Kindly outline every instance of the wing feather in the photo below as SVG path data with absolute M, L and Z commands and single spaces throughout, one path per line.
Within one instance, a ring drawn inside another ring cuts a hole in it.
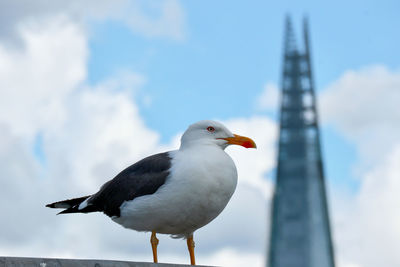
M 168 151 L 147 157 L 130 166 L 117 175 L 116 177 L 104 184 L 98 192 L 90 197 L 87 202 L 89 206 L 93 206 L 98 210 L 103 212 L 110 217 L 115 216 L 120 217 L 120 207 L 124 201 L 132 200 L 137 197 L 154 193 L 164 184 L 168 177 L 171 164 L 171 158 Z

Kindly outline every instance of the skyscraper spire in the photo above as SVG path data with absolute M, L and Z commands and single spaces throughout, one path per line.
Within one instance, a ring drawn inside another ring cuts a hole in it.
M 307 19 L 304 19 L 303 29 L 304 31 L 304 52 L 297 49 L 290 18 L 286 17 L 282 87 L 278 164 L 277 168 L 276 181 L 272 207 L 272 217 L 270 243 L 267 263 L 269 267 L 334 267 L 334 260 L 325 188 L 324 176 L 321 152 L 316 101 L 311 66 Z
M 290 16 L 287 15 L 286 17 L 285 30 L 285 43 L 284 45 L 285 49 L 288 53 L 293 52 L 297 50 L 296 45 L 295 35 L 294 34 L 291 21 Z

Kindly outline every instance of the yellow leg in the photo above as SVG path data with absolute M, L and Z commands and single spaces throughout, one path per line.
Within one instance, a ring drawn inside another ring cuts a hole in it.
M 193 235 L 192 235 L 188 238 L 187 239 L 187 246 L 189 251 L 190 257 L 191 265 L 195 265 L 195 257 L 194 253 L 195 243 L 193 239 Z
M 157 248 L 159 241 L 156 236 L 156 232 L 154 231 L 152 231 L 151 239 L 150 240 L 152 248 L 153 255 L 153 259 L 154 263 L 158 263 L 157 252 Z

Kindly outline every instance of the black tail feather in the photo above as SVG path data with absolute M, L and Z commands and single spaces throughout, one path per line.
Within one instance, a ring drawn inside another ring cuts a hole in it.
M 77 198 L 60 201 L 45 205 L 47 206 L 45 207 L 54 208 L 62 208 L 67 209 L 72 207 L 78 205 L 91 196 L 85 196 L 83 197 Z
M 84 201 L 91 196 L 89 195 L 90 196 L 85 196 L 83 197 L 65 200 L 56 202 L 49 204 L 46 205 L 46 207 L 53 208 L 57 208 L 66 209 L 62 211 L 57 214 L 77 213 L 87 213 L 91 212 L 100 211 L 97 206 L 89 205 L 82 209 L 79 209 L 79 205 Z

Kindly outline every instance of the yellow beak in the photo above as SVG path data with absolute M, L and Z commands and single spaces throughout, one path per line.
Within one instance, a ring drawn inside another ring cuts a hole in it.
M 251 139 L 250 138 L 234 134 L 234 137 L 222 138 L 220 139 L 226 140 L 228 144 L 240 145 L 246 148 L 256 148 L 256 146 L 255 142 Z

